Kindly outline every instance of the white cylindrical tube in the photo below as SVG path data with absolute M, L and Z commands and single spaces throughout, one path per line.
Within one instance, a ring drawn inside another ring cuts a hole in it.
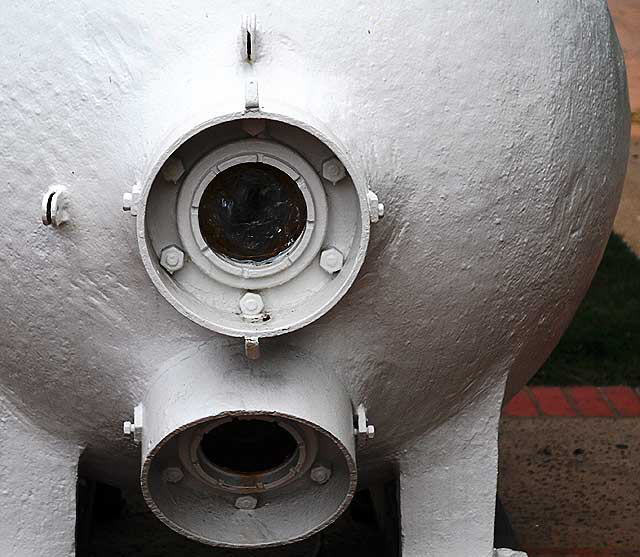
M 221 351 L 213 342 L 181 354 L 166 365 L 142 402 L 142 489 L 149 506 L 165 524 L 184 535 L 203 543 L 233 547 L 259 547 L 289 543 L 309 536 L 328 525 L 345 509 L 353 494 L 356 482 L 355 446 L 352 402 L 337 377 L 307 356 L 285 349 L 255 361 L 248 360 L 242 351 Z

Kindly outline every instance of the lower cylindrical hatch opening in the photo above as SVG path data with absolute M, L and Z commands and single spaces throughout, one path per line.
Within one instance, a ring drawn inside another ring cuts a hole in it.
M 355 444 L 352 403 L 343 385 L 334 374 L 312 359 L 292 351 L 283 350 L 255 361 L 248 360 L 240 350 L 220 350 L 212 343 L 178 356 L 156 380 L 141 405 L 144 423 L 142 430 L 143 463 L 141 481 L 145 499 L 157 517 L 174 530 L 199 542 L 226 547 L 255 548 L 287 544 L 309 537 L 333 522 L 347 508 L 356 488 Z
M 309 468 L 316 457 L 318 442 L 316 432 L 287 418 L 265 415 L 238 414 L 204 423 L 189 430 L 179 439 L 179 452 L 182 463 L 203 481 L 219 490 L 236 493 L 267 492 L 281 487 L 295 480 Z
M 262 419 L 241 419 L 235 418 L 212 429 L 202 436 L 199 449 L 202 458 L 208 460 L 211 465 L 219 467 L 231 473 L 246 475 L 269 472 L 291 462 L 298 451 L 298 442 L 290 432 L 276 422 Z

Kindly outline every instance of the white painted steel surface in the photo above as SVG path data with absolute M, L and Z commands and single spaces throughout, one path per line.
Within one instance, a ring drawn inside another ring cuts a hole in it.
M 495 411 L 478 401 L 500 402 L 495 392 L 509 375 L 508 393 L 520 387 L 541 365 L 568 324 L 601 257 L 615 213 L 627 157 L 629 115 L 622 57 L 604 0 L 570 0 L 458 3 L 447 0 L 396 2 L 205 2 L 172 3 L 70 0 L 63 3 L 4 2 L 0 8 L 0 88 L 3 245 L 2 249 L 0 393 L 35 434 L 73 446 L 87 446 L 85 472 L 121 485 L 137 482 L 139 453 L 119 429 L 170 357 L 208 341 L 223 351 L 235 351 L 237 341 L 211 333 L 178 314 L 153 287 L 140 260 L 133 223 L 121 210 L 122 193 L 150 174 L 159 152 L 168 151 L 184 134 L 222 114 L 244 113 L 248 81 L 257 80 L 260 106 L 266 113 L 285 113 L 331 133 L 342 144 L 359 176 L 386 205 L 386 218 L 372 229 L 367 258 L 353 287 L 327 315 L 297 332 L 266 341 L 265 346 L 294 346 L 337 373 L 355 405 L 365 402 L 378 435 L 357 457 L 362 485 L 404 466 L 404 504 L 416 509 L 427 494 L 405 487 L 425 484 L 418 469 L 439 460 L 439 486 L 457 479 L 442 456 L 459 423 L 466 429 L 455 452 L 470 467 L 465 488 L 476 494 L 465 511 L 465 523 L 482 522 L 490 494 L 482 482 L 494 482 L 495 466 L 476 475 L 473 461 L 487 457 L 482 438 L 493 444 Z M 417 513 L 405 534 L 405 556 L 424 555 L 430 539 L 455 548 L 458 530 L 445 520 L 420 523 Z M 70 221 L 56 229 L 40 223 L 42 195 L 55 183 L 68 187 Z M 489 556 L 492 550 L 486 528 L 464 530 L 464 551 L 444 549 L 437 557 Z M 0 506 L 9 510 L 10 537 L 27 527 L 25 501 L 2 492 Z M 258 24 L 255 62 L 245 63 L 240 19 L 256 11 Z M 58 481 L 57 469 L 31 468 L 34 490 Z M 453 500 L 440 490 L 431 503 L 445 516 L 456 513 Z M 50 557 L 69 555 L 68 546 L 31 538 Z M 56 532 L 72 540 L 73 531 L 66 515 L 56 522 Z M 10 421 L 1 422 L 0 434 L 6 443 L 17 443 Z M 71 502 L 71 492 L 61 491 L 57 496 Z M 402 454 L 421 459 L 408 465 Z

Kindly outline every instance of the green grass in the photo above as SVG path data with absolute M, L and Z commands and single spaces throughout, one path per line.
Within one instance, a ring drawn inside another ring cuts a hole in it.
M 619 237 L 611 234 L 603 259 L 587 294 L 568 329 L 547 361 L 529 383 L 540 385 L 621 385 L 640 386 L 640 261 Z

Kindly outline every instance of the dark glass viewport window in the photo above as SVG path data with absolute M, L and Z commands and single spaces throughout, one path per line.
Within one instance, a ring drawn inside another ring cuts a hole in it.
M 207 187 L 202 196 L 199 207 L 199 226 L 203 237 L 209 247 L 216 253 L 238 261 L 264 262 L 284 252 L 293 245 L 303 232 L 306 224 L 307 212 L 304 196 L 293 179 L 284 172 L 272 166 L 260 163 L 246 163 L 230 167 L 217 175 Z

